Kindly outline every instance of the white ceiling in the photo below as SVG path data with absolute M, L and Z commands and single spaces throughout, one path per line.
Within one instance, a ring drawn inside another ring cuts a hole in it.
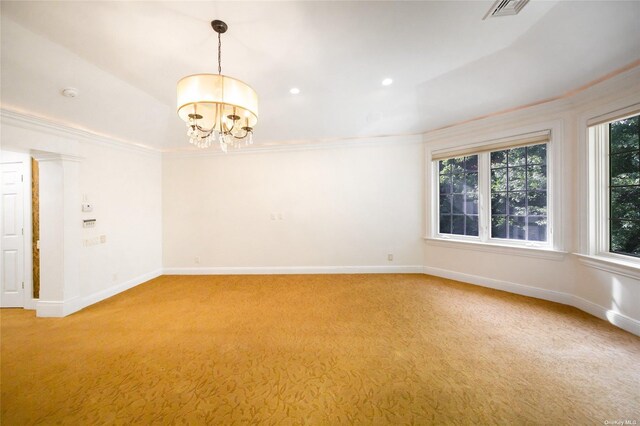
M 482 20 L 493 0 L 436 2 L 64 2 L 1 2 L 1 106 L 53 119 L 121 139 L 165 149 L 188 147 L 183 125 L 175 111 L 175 85 L 182 76 L 200 72 L 216 72 L 217 39 L 208 22 L 218 18 L 227 22 L 230 30 L 223 35 L 222 72 L 240 79 L 254 87 L 260 96 L 260 117 L 255 136 L 259 144 L 418 133 L 485 114 L 556 96 L 640 59 L 640 1 L 531 1 L 518 16 Z M 80 90 L 76 99 L 63 98 L 59 91 L 70 86 Z M 395 81 L 387 88 L 380 84 L 385 76 Z M 302 92 L 294 97 L 288 91 L 297 86 Z

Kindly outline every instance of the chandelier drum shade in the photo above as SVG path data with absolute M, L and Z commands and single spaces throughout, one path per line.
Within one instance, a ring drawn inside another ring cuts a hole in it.
M 218 34 L 218 74 L 196 74 L 182 78 L 177 84 L 177 111 L 179 116 L 186 124 L 188 137 L 191 143 L 200 148 L 208 148 L 216 138 L 225 153 L 228 146 L 238 147 L 244 144 L 251 144 L 254 129 L 258 120 L 258 94 L 249 86 L 240 80 L 221 74 L 221 48 L 220 35 L 226 31 L 227 27 L 222 21 L 214 21 L 210 24 Z

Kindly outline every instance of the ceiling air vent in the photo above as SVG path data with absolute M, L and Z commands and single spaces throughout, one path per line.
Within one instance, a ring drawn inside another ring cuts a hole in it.
M 514 15 L 518 14 L 522 9 L 528 2 L 530 0 L 497 0 L 491 7 L 487 13 L 484 17 L 483 20 L 489 17 L 494 17 Z

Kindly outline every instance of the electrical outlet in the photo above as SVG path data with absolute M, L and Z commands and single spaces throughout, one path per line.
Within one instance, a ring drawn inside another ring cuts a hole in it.
M 390 261 L 393 261 L 394 255 L 392 254 L 388 254 L 387 258 L 389 262 Z
M 195 257 L 194 260 L 195 264 L 200 264 L 200 257 Z
M 112 279 L 115 283 L 118 279 L 118 274 L 116 273 L 115 272 L 112 276 Z

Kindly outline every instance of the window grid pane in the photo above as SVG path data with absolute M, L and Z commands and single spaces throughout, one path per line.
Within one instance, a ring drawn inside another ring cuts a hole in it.
M 439 232 L 445 234 L 452 234 L 474 236 L 478 236 L 478 155 L 460 157 L 438 161 L 440 201 L 439 205 Z
M 547 240 L 547 176 L 546 155 L 547 143 L 490 152 L 491 190 L 491 238 L 511 239 L 543 242 Z
M 609 123 L 609 252 L 632 256 L 640 257 L 640 115 Z

